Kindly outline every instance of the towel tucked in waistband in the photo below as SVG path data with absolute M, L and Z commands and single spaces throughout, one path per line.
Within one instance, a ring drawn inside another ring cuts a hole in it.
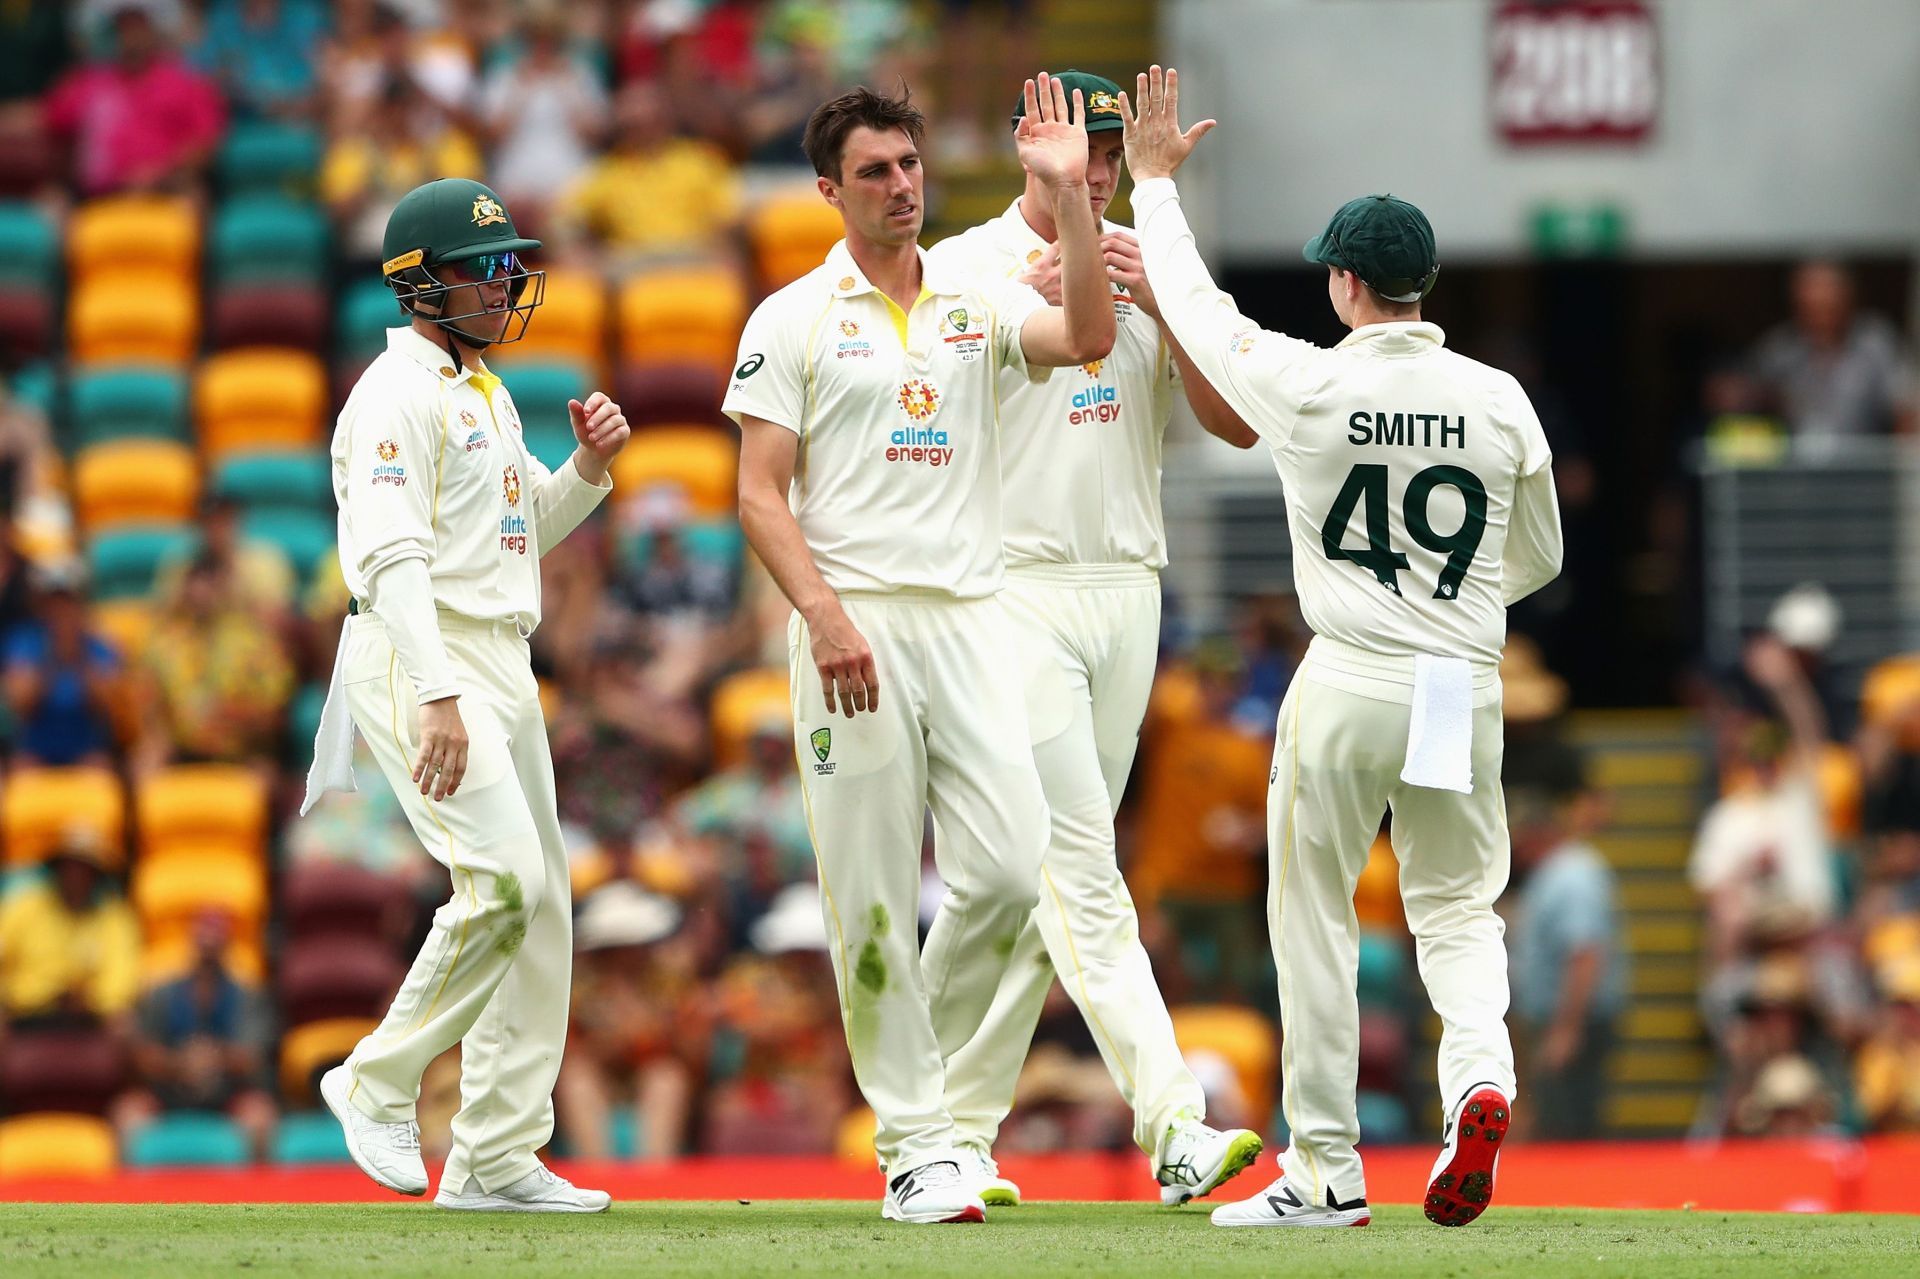
M 303 816 L 313 808 L 323 794 L 331 790 L 349 792 L 357 790 L 352 764 L 355 729 L 349 713 L 344 688 L 344 671 L 350 640 L 350 620 L 344 621 L 334 664 L 314 743 L 314 754 L 307 776 L 305 794 L 299 812 Z
M 1409 785 L 1467 793 L 1472 793 L 1473 674 L 1470 662 L 1463 658 L 1421 654 L 1416 656 L 1408 739 L 1401 780 Z

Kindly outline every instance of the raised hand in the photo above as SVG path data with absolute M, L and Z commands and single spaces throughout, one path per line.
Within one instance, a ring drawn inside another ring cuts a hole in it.
M 1198 140 L 1218 124 L 1214 119 L 1201 120 L 1183 133 L 1178 124 L 1178 75 L 1174 69 L 1163 70 L 1158 64 L 1137 77 L 1138 115 L 1124 90 L 1120 95 L 1122 122 L 1128 170 L 1136 181 L 1171 176 L 1189 156 Z
M 1024 167 L 1050 189 L 1085 184 L 1088 148 L 1083 95 L 1079 89 L 1073 90 L 1071 110 L 1063 86 L 1043 71 L 1037 78 L 1025 81 L 1025 110 L 1016 133 L 1017 151 Z
M 573 433 L 578 443 L 593 454 L 596 459 L 604 465 L 622 449 L 630 436 L 630 428 L 619 405 L 604 393 L 596 391 L 584 402 L 570 399 L 568 406 Z

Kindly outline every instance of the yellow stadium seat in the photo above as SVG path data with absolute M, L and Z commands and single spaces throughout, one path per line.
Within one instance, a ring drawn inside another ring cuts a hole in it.
M 0 1179 L 19 1179 L 39 1177 L 104 1177 L 116 1171 L 118 1161 L 114 1130 L 107 1120 L 88 1115 L 43 1112 L 23 1115 L 0 1121 Z
M 1362 927 L 1404 931 L 1404 909 L 1398 882 L 1398 863 L 1387 834 L 1383 832 L 1376 837 L 1356 886 L 1355 907 L 1357 918 Z
M 1224 1059 L 1233 1069 L 1253 1115 L 1260 1116 L 1272 1114 L 1279 1048 L 1276 1032 L 1266 1017 L 1249 1008 L 1226 1005 L 1193 1005 L 1169 1009 L 1177 1042 L 1183 1052 L 1212 1051 Z
M 649 427 L 635 433 L 614 461 L 612 471 L 616 489 L 630 495 L 654 484 L 675 484 L 683 490 L 695 517 L 729 514 L 735 507 L 737 489 L 738 449 L 733 437 L 711 428 L 695 427 Z
M 68 258 L 73 279 L 80 282 L 105 272 L 149 270 L 187 279 L 196 276 L 200 243 L 199 222 L 191 202 L 183 198 L 130 195 L 100 199 L 81 205 L 71 216 L 67 236 Z
M 162 857 L 175 848 L 213 845 L 255 850 L 257 856 L 265 856 L 269 815 L 268 786 L 257 771 L 239 765 L 193 764 L 170 767 L 137 784 L 135 795 L 135 823 L 142 856 Z
M 314 1072 L 344 1060 L 361 1039 L 377 1027 L 378 1021 L 367 1018 L 330 1018 L 304 1024 L 288 1031 L 281 1040 L 281 1079 L 283 1094 L 288 1100 L 297 1102 L 311 1097 Z
M 143 270 L 93 275 L 75 285 L 69 305 L 69 356 L 80 363 L 134 363 L 176 365 L 191 360 L 198 342 L 199 304 L 195 280 Z
M 819 266 L 832 246 L 844 235 L 839 213 L 812 191 L 772 197 L 758 207 L 749 217 L 748 230 L 764 285 L 770 290 L 779 288 Z
M 197 435 L 203 455 L 210 461 L 230 452 L 243 450 L 322 447 L 326 441 L 326 419 L 329 406 L 325 366 L 317 356 L 294 349 L 260 347 L 235 349 L 208 358 L 201 367 L 194 389 Z
M 192 450 L 176 441 L 154 439 L 124 439 L 97 444 L 83 450 L 75 460 L 73 476 L 75 515 L 82 531 L 91 534 L 123 523 L 185 523 L 193 517 L 199 488 L 198 463 Z
M 4 832 L 7 865 L 16 867 L 41 861 L 68 831 L 80 826 L 98 834 L 117 855 L 124 847 L 125 799 L 119 778 L 107 769 L 75 767 L 15 770 L 8 778 L 0 795 L 0 831 Z
M 757 726 L 775 716 L 792 723 L 788 673 L 784 668 L 770 667 L 738 672 L 722 680 L 714 690 L 710 712 L 715 768 L 727 768 L 743 762 L 747 754 L 747 746 Z
M 223 912 L 233 920 L 235 937 L 257 937 L 267 910 L 266 871 L 260 857 L 252 850 L 232 846 L 216 845 L 194 848 L 174 847 L 163 856 L 142 856 L 135 865 L 130 895 L 150 945 L 169 946 L 190 935 L 195 916 L 208 909 Z
M 595 272 L 561 269 L 548 270 L 542 303 L 532 316 L 523 339 L 488 351 L 489 363 L 525 360 L 578 362 L 600 372 L 606 365 L 608 309 L 605 281 Z
M 139 662 L 156 625 L 157 609 L 153 602 L 132 597 L 93 604 L 90 624 L 116 649 L 123 663 L 130 667 Z
M 633 277 L 622 287 L 618 301 L 621 357 L 625 363 L 690 362 L 730 368 L 747 312 L 745 288 L 733 274 L 713 268 L 654 272 Z
M 1898 725 L 1900 744 L 1906 751 L 1920 750 L 1920 715 L 1907 715 L 1906 710 L 1920 700 L 1920 654 L 1905 654 L 1883 660 L 1869 670 L 1863 682 L 1861 693 L 1861 713 L 1863 721 L 1871 725 Z

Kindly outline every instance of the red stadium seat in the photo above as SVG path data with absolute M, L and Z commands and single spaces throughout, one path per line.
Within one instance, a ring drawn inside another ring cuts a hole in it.
M 53 299 L 37 289 L 17 286 L 0 287 L 0 355 L 15 360 L 24 360 L 44 356 L 52 350 L 59 336 L 55 330 L 56 311 Z
M 59 177 L 59 154 L 53 141 L 40 126 L 36 118 L 30 124 L 14 123 L 0 130 L 0 198 L 17 199 L 30 197 Z
M 287 875 L 280 898 L 281 916 L 290 938 L 324 935 L 361 938 L 371 941 L 389 941 L 404 929 L 412 904 L 406 885 L 359 866 L 331 863 L 299 865 Z
M 225 289 L 214 296 L 210 312 L 210 338 L 213 348 L 223 350 L 252 345 L 269 345 L 319 351 L 328 340 L 329 313 L 325 297 L 315 288 L 296 284 L 255 284 Z
M 630 423 L 637 428 L 648 424 L 710 422 L 717 426 L 731 426 L 719 410 L 727 384 L 723 370 L 708 364 L 650 363 L 624 365 L 615 381 L 615 395 Z
M 9 1112 L 55 1110 L 101 1115 L 126 1081 L 126 1063 L 121 1043 L 102 1029 L 15 1030 L 0 1045 L 0 1096 Z
M 388 949 L 359 937 L 328 936 L 293 941 L 281 958 L 278 985 L 281 1015 L 290 1023 L 300 1024 L 329 1018 L 378 1016 L 392 999 L 406 973 L 403 964 Z

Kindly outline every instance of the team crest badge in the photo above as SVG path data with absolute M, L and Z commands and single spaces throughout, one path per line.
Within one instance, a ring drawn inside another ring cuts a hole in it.
M 898 394 L 898 402 L 909 418 L 917 422 L 923 422 L 931 418 L 938 410 L 942 402 L 939 392 L 932 384 L 922 379 L 913 379 L 901 385 Z
M 841 320 L 838 326 L 839 330 L 843 336 L 850 338 L 856 337 L 860 331 L 860 327 L 857 321 L 851 319 Z
M 821 776 L 832 775 L 836 770 L 836 764 L 828 761 L 831 750 L 831 729 L 823 727 L 812 731 L 809 737 L 809 742 L 818 762 L 813 766 L 816 774 Z
M 503 206 L 491 196 L 485 194 L 476 197 L 473 203 L 471 216 L 474 224 L 481 227 L 498 224 L 505 224 L 508 220 Z
M 1104 90 L 1100 90 L 1093 93 L 1086 103 L 1086 108 L 1089 113 L 1118 114 L 1119 110 L 1117 99 L 1110 93 Z
M 396 459 L 399 451 L 397 443 L 391 440 L 386 440 L 376 444 L 376 453 L 379 459 L 384 462 L 391 462 Z
M 966 333 L 969 327 L 970 318 L 965 308 L 961 307 L 948 312 L 945 318 L 949 324 L 956 333 Z
M 509 465 L 504 468 L 503 475 L 503 490 L 505 499 L 510 507 L 516 507 L 520 504 L 521 492 L 521 481 L 516 466 Z

